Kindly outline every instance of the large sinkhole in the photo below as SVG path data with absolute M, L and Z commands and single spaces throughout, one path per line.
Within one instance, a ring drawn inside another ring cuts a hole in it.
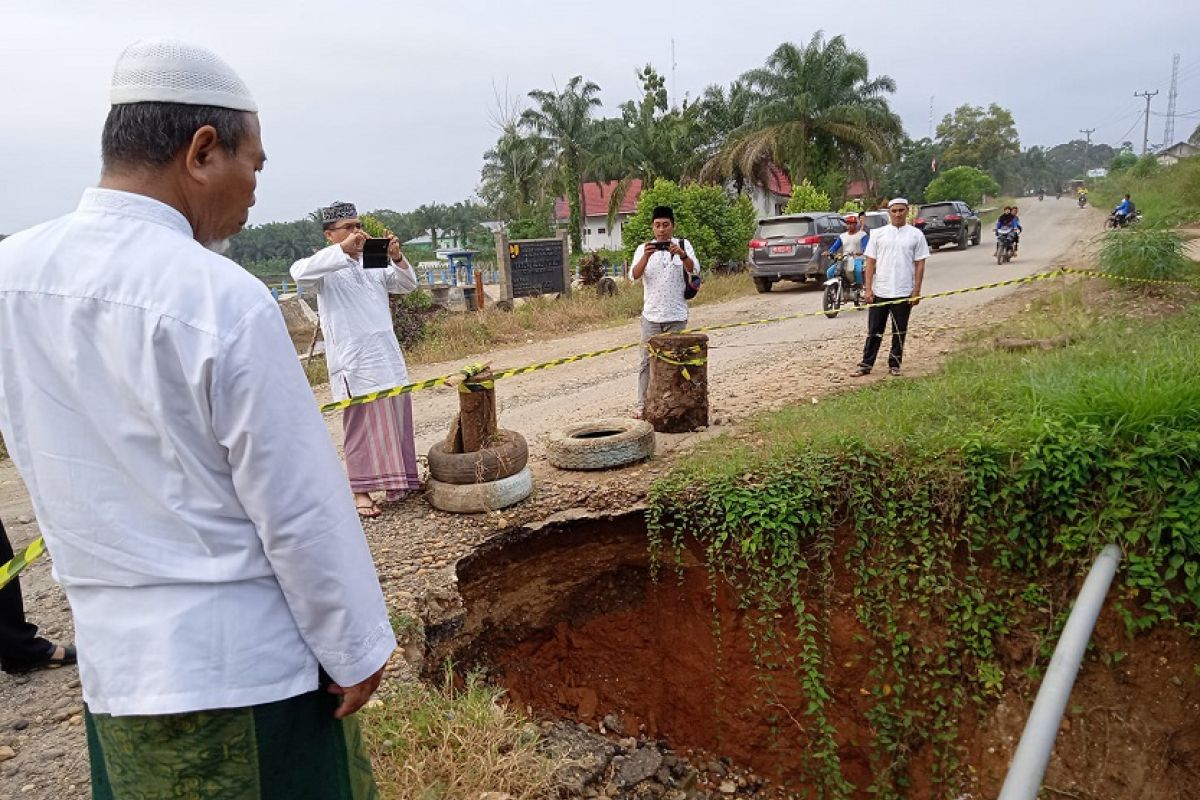
M 785 644 L 769 659 L 756 658 L 754 614 L 724 581 L 712 575 L 698 553 L 686 551 L 652 578 L 644 514 L 638 512 L 605 519 L 589 519 L 517 532 L 490 542 L 458 564 L 458 581 L 466 616 L 435 652 L 453 656 L 463 671 L 485 667 L 492 680 L 506 689 L 511 701 L 543 718 L 570 718 L 595 726 L 609 714 L 621 720 L 621 729 L 718 755 L 784 784 L 810 779 L 816 768 L 806 709 L 813 692 L 828 692 L 826 718 L 835 725 L 836 754 L 828 753 L 848 782 L 862 787 L 870 783 L 867 675 L 870 666 L 860 653 L 869 652 L 846 592 L 825 593 L 830 615 L 822 636 L 836 670 L 822 678 L 800 670 L 795 621 L 790 610 L 772 613 L 771 625 Z M 823 617 L 822 598 L 813 598 L 812 613 Z

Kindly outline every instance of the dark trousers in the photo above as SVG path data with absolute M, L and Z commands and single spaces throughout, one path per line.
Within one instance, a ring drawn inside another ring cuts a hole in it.
M 867 369 L 873 368 L 887 324 L 888 318 L 892 319 L 892 336 L 888 362 L 890 368 L 899 369 L 902 363 L 904 342 L 912 306 L 908 303 L 894 303 L 896 304 L 868 308 L 868 333 L 860 366 Z M 874 303 L 888 302 L 900 298 L 886 298 L 876 296 Z
M 0 668 L 20 670 L 24 666 L 43 662 L 53 647 L 52 643 L 37 636 L 37 627 L 25 620 L 22 596 L 18 579 L 14 579 L 0 591 Z M 0 521 L 0 565 L 7 563 L 14 557 L 13 549 Z

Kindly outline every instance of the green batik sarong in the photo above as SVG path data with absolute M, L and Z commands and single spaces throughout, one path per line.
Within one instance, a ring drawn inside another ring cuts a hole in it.
M 93 800 L 379 800 L 357 717 L 338 721 L 332 717 L 338 699 L 322 690 L 273 703 L 244 708 L 147 717 L 121 717 L 85 712 L 91 771 Z

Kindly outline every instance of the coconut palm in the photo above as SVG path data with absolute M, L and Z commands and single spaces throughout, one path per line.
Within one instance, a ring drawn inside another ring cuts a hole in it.
M 759 96 L 752 104 L 745 123 L 731 134 L 719 153 L 705 165 L 704 177 L 759 176 L 772 161 L 786 167 L 794 181 L 867 158 L 882 162 L 891 156 L 903 136 L 901 120 L 890 108 L 886 95 L 895 92 L 895 82 L 888 76 L 871 77 L 866 57 L 861 52 L 849 50 L 842 35 L 826 41 L 819 30 L 803 48 L 791 43 L 781 44 L 767 60 L 765 67 L 746 72 L 741 80 Z
M 561 91 L 533 90 L 528 95 L 537 105 L 524 111 L 519 119 L 522 127 L 542 138 L 551 150 L 565 189 L 570 209 L 570 235 L 574 252 L 582 252 L 582 190 L 585 169 L 589 156 L 587 148 L 588 130 L 593 109 L 601 105 L 598 85 L 577 75 L 570 79 Z

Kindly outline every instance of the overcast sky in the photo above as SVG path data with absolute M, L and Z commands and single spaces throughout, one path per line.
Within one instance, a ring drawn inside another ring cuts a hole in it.
M 294 219 L 337 198 L 356 202 L 362 210 L 384 207 L 405 211 L 425 202 L 452 202 L 470 197 L 478 185 L 482 154 L 494 141 L 495 92 L 520 100 L 530 89 L 554 87 L 578 73 L 600 85 L 607 114 L 639 92 L 634 69 L 649 62 L 670 78 L 672 36 L 676 45 L 675 97 L 696 96 L 710 83 L 726 83 L 757 65 L 784 39 L 804 44 L 815 30 L 846 35 L 849 45 L 867 54 L 873 74 L 889 74 L 899 85 L 892 101 L 911 137 L 928 134 L 931 96 L 936 120 L 960 104 L 998 103 L 1014 112 L 1023 145 L 1051 145 L 1077 137 L 1080 128 L 1097 128 L 1092 141 L 1116 144 L 1127 138 L 1141 145 L 1143 103 L 1133 92 L 1159 89 L 1152 106 L 1150 142 L 1162 141 L 1173 53 L 1182 53 L 1177 111 L 1192 113 L 1176 122 L 1175 140 L 1186 138 L 1200 121 L 1200 13 L 1185 2 L 1107 0 L 983 3 L 916 0 L 904 3 L 739 3 L 699 0 L 580 2 L 576 0 L 410 0 L 400 3 L 293 0 L 45 0 L 0 0 L 0 232 L 8 233 L 73 209 L 82 188 L 97 181 L 98 145 L 113 63 L 124 45 L 142 36 L 171 35 L 212 47 L 239 72 L 257 99 L 270 163 L 262 176 L 251 223 Z

